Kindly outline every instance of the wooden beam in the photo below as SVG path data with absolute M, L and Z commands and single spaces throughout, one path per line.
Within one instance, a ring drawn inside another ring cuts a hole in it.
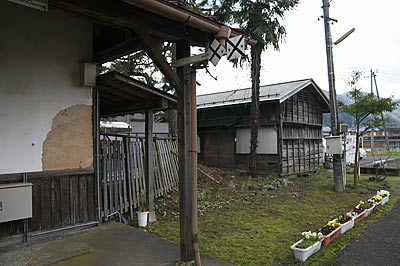
M 31 172 L 26 172 L 28 179 L 48 178 L 51 178 L 63 176 L 70 176 L 87 175 L 91 175 L 95 172 L 93 168 L 83 168 L 82 169 L 78 169 L 56 170 L 45 171 Z M 23 177 L 23 173 L 14 173 L 10 174 L 0 174 L 0 182 L 9 182 L 7 181 L 21 182 Z
M 183 40 L 191 40 L 197 45 L 205 45 L 205 37 L 203 32 L 201 31 L 164 17 L 134 6 L 131 4 L 120 1 L 100 0 L 49 0 L 49 6 L 79 14 L 90 18 L 94 21 L 102 21 L 107 25 L 113 25 L 131 29 L 139 27 L 145 29 L 148 33 L 156 36 L 164 40 L 172 41 Z
M 153 157 L 154 159 L 153 140 L 153 112 L 149 109 L 145 114 L 145 162 L 144 166 L 146 189 L 146 199 L 147 209 L 149 212 L 149 222 L 153 222 L 157 220 L 156 219 L 154 208 L 154 175 L 153 168 L 154 162 Z
M 125 102 L 117 104 L 111 105 L 102 104 L 100 109 L 101 113 L 100 112 L 101 117 L 107 117 L 112 116 L 129 114 L 133 113 L 142 112 L 148 110 L 163 110 L 163 104 L 162 102 L 159 98 L 158 100 L 154 100 L 150 102 L 152 103 L 146 102 Z
M 128 54 L 130 54 L 140 50 L 141 48 L 140 42 L 138 38 L 132 38 L 127 40 L 126 40 L 106 49 L 99 51 L 95 52 L 94 55 L 94 61 L 100 63 L 108 62 Z
M 150 86 L 126 76 L 116 72 L 109 72 L 109 73 L 99 76 L 98 80 L 107 84 L 112 85 L 112 82 L 119 81 L 136 88 L 140 89 L 140 91 L 144 91 L 150 93 L 150 94 L 160 96 L 160 97 L 168 99 L 169 101 L 176 102 L 176 98 L 172 95 Z M 130 92 L 134 93 L 133 89 L 130 90 Z
M 187 65 L 200 63 L 207 62 L 208 60 L 206 53 L 203 53 L 196 55 L 185 58 L 179 59 L 172 63 L 173 67 L 178 68 L 176 67 L 181 67 Z
M 123 100 L 131 100 L 135 102 L 143 99 L 143 97 L 139 97 L 127 92 L 124 90 L 120 90 L 120 88 L 109 85 L 105 85 L 101 84 L 103 85 L 99 85 L 101 93 L 102 92 L 106 92 L 109 94 L 114 95 L 122 99 Z
M 178 96 L 178 144 L 179 166 L 179 199 L 180 221 L 180 256 L 182 262 L 186 262 L 193 261 L 195 257 L 193 242 L 193 221 L 192 202 L 193 198 L 192 183 L 192 167 L 193 167 L 191 158 L 192 148 L 192 139 L 191 128 L 192 122 L 191 105 L 192 101 L 191 96 L 190 66 L 185 66 L 177 69 L 177 73 L 182 81 L 183 90 L 179 90 L 177 94 Z M 190 56 L 190 44 L 187 42 L 177 42 L 177 59 L 184 58 Z
M 183 89 L 181 80 L 166 60 L 160 49 L 160 43 L 156 43 L 154 39 L 144 30 L 140 28 L 136 28 L 135 31 L 137 35 L 140 39 L 142 41 L 142 45 L 144 49 L 161 71 L 170 82 L 178 91 Z

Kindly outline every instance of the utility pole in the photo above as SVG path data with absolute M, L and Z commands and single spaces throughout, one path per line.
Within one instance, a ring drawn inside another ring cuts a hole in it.
M 383 112 L 381 114 L 381 119 L 382 117 L 384 131 L 385 137 L 385 146 L 384 144 L 385 149 L 389 150 L 389 143 L 388 134 Z M 372 70 L 371 68 L 371 82 L 372 84 L 372 77 L 373 77 L 376 90 L 376 93 L 378 100 L 380 99 L 378 90 L 377 86 L 376 77 L 375 71 L 374 73 Z
M 375 131 L 373 127 L 371 129 L 371 150 L 374 151 L 374 136 L 375 132 L 374 134 Z M 371 75 L 370 73 L 371 79 L 371 91 L 372 95 L 374 93 L 373 90 L 373 71 L 371 68 Z
M 329 87 L 330 108 L 331 124 L 331 132 L 333 136 L 339 136 L 338 110 L 337 105 L 337 98 L 335 88 L 334 66 L 333 64 L 332 41 L 330 26 L 330 21 L 333 21 L 329 16 L 329 0 L 323 0 L 323 14 L 325 33 L 327 60 Z M 333 166 L 335 189 L 336 192 L 344 192 L 345 188 L 344 186 L 343 169 L 342 159 L 340 154 L 333 154 Z

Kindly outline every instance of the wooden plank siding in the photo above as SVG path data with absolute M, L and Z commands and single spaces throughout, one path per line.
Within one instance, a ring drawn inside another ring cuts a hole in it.
M 39 173 L 35 173 L 32 178 L 28 172 L 28 182 L 32 183 L 32 209 L 33 215 L 29 222 L 29 232 L 41 231 L 59 227 L 70 226 L 79 223 L 96 220 L 95 187 L 94 174 L 59 175 L 49 176 L 43 171 L 44 176 L 42 178 Z M 23 232 L 23 220 L 18 221 L 13 221 L 0 224 L 0 238 L 24 233 Z M 0 183 L 21 182 L 21 179 L 7 180 L 8 177 L 0 176 Z
M 316 95 L 310 89 L 304 88 L 281 103 L 277 102 L 260 102 L 260 126 L 273 126 L 277 127 L 278 145 L 278 154 L 257 154 L 257 170 L 258 174 L 274 173 L 285 175 L 299 174 L 314 171 L 321 167 L 323 155 L 322 140 L 323 108 Z M 250 127 L 250 104 L 197 110 L 198 112 L 198 128 L 201 144 L 201 152 L 199 162 L 207 166 L 223 168 L 234 170 L 239 169 L 248 170 L 249 154 L 236 154 L 235 150 L 230 149 L 226 142 L 230 141 L 235 147 L 236 127 Z M 232 168 L 220 161 L 220 152 L 225 150 L 228 154 L 223 156 L 233 158 L 234 165 Z
M 281 104 L 282 124 L 282 128 L 280 144 L 282 152 L 281 156 L 282 164 L 281 170 L 282 175 L 298 174 L 315 171 L 321 166 L 323 157 L 322 140 L 322 109 L 316 98 L 307 90 L 303 90 L 291 97 Z

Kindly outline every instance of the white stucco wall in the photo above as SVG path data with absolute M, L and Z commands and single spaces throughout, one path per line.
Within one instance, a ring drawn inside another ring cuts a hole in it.
M 0 7 L 0 151 L 0 173 L 42 171 L 42 160 L 43 144 L 52 127 L 59 126 L 53 124 L 53 119 L 60 111 L 77 105 L 91 108 L 92 101 L 90 88 L 79 86 L 79 61 L 92 61 L 92 24 L 80 18 L 73 17 L 60 12 L 51 10 L 46 13 L 5 1 L 0 1 Z M 90 131 L 83 134 L 91 134 Z

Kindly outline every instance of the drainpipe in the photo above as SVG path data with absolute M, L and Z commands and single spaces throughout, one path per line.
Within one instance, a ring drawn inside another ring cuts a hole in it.
M 221 26 L 220 30 L 219 31 L 216 35 L 216 39 L 220 42 L 223 47 L 227 47 L 225 45 L 225 41 L 228 39 L 231 34 L 231 28 L 227 26 Z
M 100 192 L 100 165 L 99 167 L 100 161 L 99 155 L 100 149 L 100 141 L 99 143 L 100 136 L 99 131 L 100 131 L 99 127 L 100 123 L 100 112 L 99 114 L 100 102 L 99 91 L 97 87 L 92 87 L 93 95 L 93 133 L 94 139 L 95 171 L 96 182 L 97 202 L 97 207 L 98 223 L 99 227 L 102 223 L 100 199 L 101 201 Z
M 78 228 L 81 227 L 99 224 L 98 220 L 93 222 L 90 222 L 82 224 L 78 224 L 70 226 L 59 228 L 47 231 L 44 231 L 36 233 L 32 233 L 31 236 L 32 237 L 34 237 L 47 234 L 61 231 Z
M 191 11 L 192 15 L 188 14 L 188 12 L 184 12 L 180 10 L 181 7 L 170 5 L 162 1 L 158 0 L 123 0 L 128 3 L 146 10 L 174 20 L 184 24 L 216 35 L 225 35 L 226 28 L 230 28 L 228 27 L 204 18 L 196 13 L 192 12 Z M 253 46 L 258 42 L 246 36 L 247 43 Z M 242 34 L 238 31 L 233 32 L 229 32 L 228 38 L 237 36 Z
M 195 262 L 196 266 L 201 266 L 200 253 L 198 241 L 198 235 L 197 226 L 198 228 L 197 219 L 198 221 L 197 212 L 197 152 L 197 119 L 196 96 L 196 69 L 192 68 L 190 72 L 190 76 L 192 93 L 192 104 L 191 108 L 192 122 L 191 128 L 192 130 L 192 148 L 191 146 L 192 161 L 192 218 L 193 246 L 195 258 Z

